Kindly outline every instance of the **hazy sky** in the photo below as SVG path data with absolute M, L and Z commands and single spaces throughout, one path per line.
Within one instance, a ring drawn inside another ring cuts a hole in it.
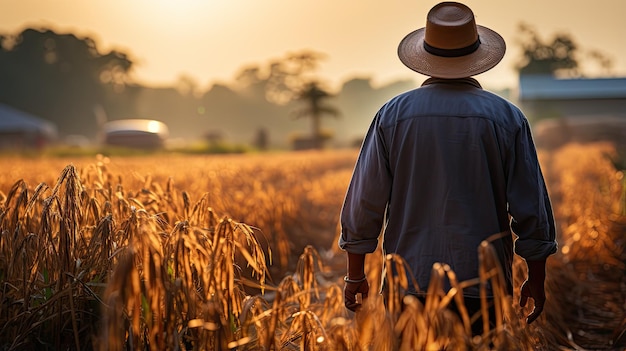
M 383 84 L 393 79 L 413 78 L 420 82 L 425 78 L 403 66 L 396 56 L 397 44 L 407 33 L 424 25 L 427 11 L 439 1 L 420 0 L 174 0 L 0 0 L 0 34 L 16 34 L 26 27 L 49 27 L 61 33 L 70 32 L 95 39 L 101 51 L 115 49 L 129 53 L 136 63 L 134 77 L 137 81 L 151 85 L 173 85 L 180 75 L 192 76 L 204 88 L 217 81 L 231 81 L 243 65 L 264 64 L 289 52 L 310 49 L 327 54 L 317 73 L 332 85 L 356 76 L 373 78 L 375 83 Z M 513 67 L 521 55 L 516 42 L 518 25 L 523 22 L 535 28 L 545 40 L 560 32 L 568 32 L 582 50 L 598 50 L 613 60 L 614 73 L 619 76 L 626 76 L 626 0 L 465 0 L 465 4 L 473 9 L 478 23 L 499 32 L 508 43 L 507 55 L 497 67 L 478 77 L 483 85 L 496 88 L 517 86 L 517 76 Z

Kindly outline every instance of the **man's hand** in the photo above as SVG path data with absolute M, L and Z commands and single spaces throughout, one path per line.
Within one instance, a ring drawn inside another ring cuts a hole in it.
M 369 290 L 369 284 L 367 281 L 364 268 L 365 264 L 365 254 L 358 254 L 347 252 L 347 275 L 344 279 L 345 284 L 344 289 L 344 301 L 345 307 L 352 311 L 356 311 L 361 305 L 363 299 L 367 298 Z
M 542 312 L 544 307 L 545 301 L 546 299 L 543 284 L 539 287 L 538 284 L 533 284 L 530 280 L 526 280 L 522 286 L 521 290 L 520 303 L 519 301 L 521 307 L 525 307 L 527 302 L 528 298 L 533 298 L 534 302 L 534 307 L 531 313 L 527 317 L 526 322 L 529 324 L 536 320 Z
M 367 298 L 369 290 L 369 284 L 366 278 L 355 280 L 345 279 L 344 292 L 344 301 L 345 307 L 352 311 L 356 312 L 360 308 L 362 304 L 363 299 Z M 361 294 L 360 299 L 358 298 L 358 294 Z
M 528 279 L 523 284 L 521 288 L 520 299 L 519 303 L 521 307 L 525 307 L 529 298 L 534 299 L 534 307 L 532 312 L 527 317 L 526 322 L 529 324 L 536 320 L 543 311 L 546 299 L 544 286 L 545 276 L 545 260 L 539 261 L 527 261 L 528 271 Z

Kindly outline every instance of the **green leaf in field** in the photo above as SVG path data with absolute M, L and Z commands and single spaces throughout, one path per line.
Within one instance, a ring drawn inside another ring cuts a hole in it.
M 141 296 L 143 315 L 144 313 L 144 319 L 147 323 L 148 322 L 152 321 L 152 315 L 149 303 L 144 294 L 141 295 Z

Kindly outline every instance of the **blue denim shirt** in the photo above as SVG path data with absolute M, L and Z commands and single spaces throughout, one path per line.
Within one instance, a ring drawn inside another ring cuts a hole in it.
M 365 137 L 342 208 L 340 247 L 347 252 L 363 254 L 375 251 L 382 231 L 384 253 L 397 253 L 407 262 L 423 292 L 427 289 L 433 264 L 437 262 L 449 264 L 460 282 L 478 277 L 478 248 L 481 242 L 500 232 L 499 238 L 491 241 L 503 267 L 508 290 L 512 293 L 512 267 L 513 251 L 527 260 L 542 260 L 557 250 L 555 226 L 552 210 L 527 119 L 517 107 L 505 99 L 482 89 L 477 81 L 471 78 L 448 80 L 430 78 L 421 87 L 394 97 L 378 111 Z M 479 296 L 478 286 L 465 289 L 465 296 Z

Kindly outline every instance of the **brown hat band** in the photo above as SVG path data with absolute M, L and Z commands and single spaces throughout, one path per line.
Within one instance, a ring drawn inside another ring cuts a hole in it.
M 450 49 L 445 49 L 434 47 L 430 45 L 424 40 L 423 44 L 425 51 L 431 54 L 442 57 L 458 57 L 467 55 L 472 53 L 478 49 L 480 45 L 480 37 L 475 42 L 468 46 L 460 48 Z

